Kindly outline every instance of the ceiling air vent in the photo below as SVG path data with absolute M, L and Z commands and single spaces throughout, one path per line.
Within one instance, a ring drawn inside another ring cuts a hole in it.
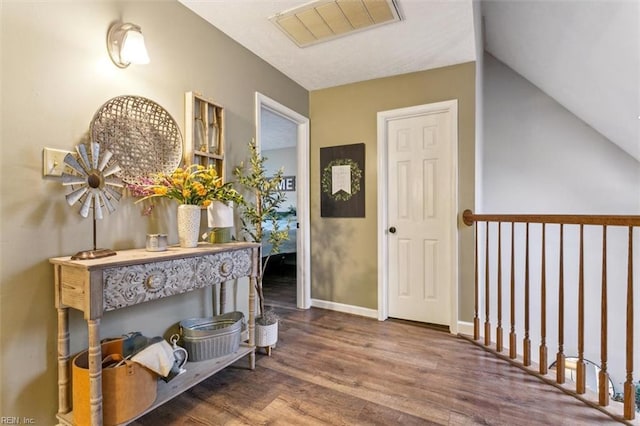
M 320 0 L 277 14 L 269 19 L 279 28 L 295 43 L 300 47 L 304 47 L 366 29 L 373 28 L 380 25 L 400 21 L 401 19 L 395 0 Z

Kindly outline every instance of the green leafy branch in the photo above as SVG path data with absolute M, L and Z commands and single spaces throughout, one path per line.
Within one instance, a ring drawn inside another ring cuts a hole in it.
M 268 177 L 264 162 L 268 159 L 262 156 L 258 151 L 255 141 L 253 138 L 249 144 L 250 158 L 247 167 L 243 163 L 234 169 L 234 175 L 237 183 L 251 193 L 253 197 L 245 196 L 239 204 L 241 213 L 242 233 L 251 241 L 261 243 L 264 236 L 263 223 L 270 222 L 272 226 L 268 241 L 271 245 L 270 253 L 261 253 L 261 257 L 266 255 L 266 259 L 262 266 L 255 284 L 259 299 L 261 316 L 265 315 L 262 281 L 268 262 L 272 255 L 278 253 L 282 243 L 288 239 L 290 224 L 281 229 L 277 219 L 277 211 L 285 199 L 285 193 L 279 188 L 283 179 L 284 169 L 280 168 L 274 176 Z

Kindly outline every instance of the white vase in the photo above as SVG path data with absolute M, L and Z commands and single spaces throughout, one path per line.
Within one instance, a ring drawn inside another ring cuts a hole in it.
M 187 248 L 197 247 L 198 243 L 199 231 L 201 215 L 201 210 L 199 206 L 195 205 L 182 204 L 178 206 L 177 217 L 177 223 L 179 243 L 180 247 Z
M 234 226 L 234 213 L 232 203 L 226 204 L 220 201 L 214 201 L 207 207 L 208 224 L 209 228 L 226 228 Z

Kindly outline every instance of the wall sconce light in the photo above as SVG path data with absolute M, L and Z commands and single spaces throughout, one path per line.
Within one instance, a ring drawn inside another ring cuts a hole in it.
M 107 45 L 110 57 L 116 66 L 121 68 L 125 68 L 132 64 L 148 64 L 150 60 L 145 46 L 144 39 L 139 26 L 129 23 L 116 23 L 110 27 L 107 37 Z

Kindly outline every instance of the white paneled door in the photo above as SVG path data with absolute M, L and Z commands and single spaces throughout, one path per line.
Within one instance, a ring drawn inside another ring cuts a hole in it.
M 452 248 L 455 223 L 455 202 L 452 189 L 456 182 L 453 144 L 458 142 L 453 138 L 451 120 L 456 119 L 451 110 L 441 109 L 432 112 L 420 113 L 390 120 L 387 124 L 387 151 L 388 247 L 388 313 L 391 317 L 436 324 L 451 325 L 451 288 L 454 284 L 452 269 L 454 258 Z

